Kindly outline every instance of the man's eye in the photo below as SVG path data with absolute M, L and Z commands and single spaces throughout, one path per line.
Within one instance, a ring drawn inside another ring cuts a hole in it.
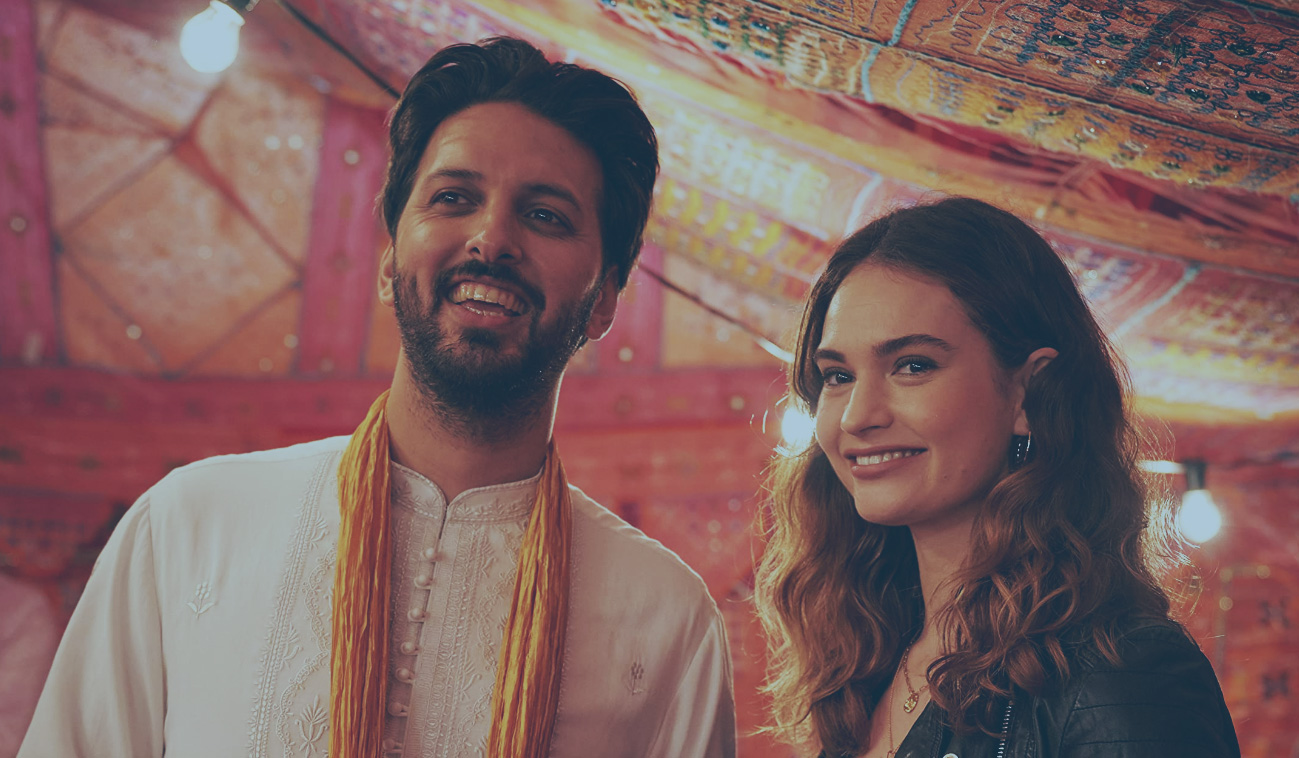
M 571 226 L 563 216 L 556 212 L 546 208 L 537 208 L 530 211 L 526 214 L 529 219 L 536 222 L 542 226 L 556 230 L 571 230 Z
M 541 208 L 530 211 L 530 216 L 535 219 L 547 224 L 558 224 L 563 223 L 562 218 L 556 213 L 547 209 Z
M 453 191 L 443 191 L 433 195 L 432 204 L 458 204 L 464 202 L 465 198 L 461 193 Z

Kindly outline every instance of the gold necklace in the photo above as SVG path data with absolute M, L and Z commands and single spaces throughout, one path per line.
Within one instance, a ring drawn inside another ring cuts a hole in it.
M 908 667 L 909 656 L 913 643 L 905 649 L 902 657 L 900 666 L 903 676 L 903 680 L 909 694 L 903 705 L 904 712 L 908 714 L 912 713 L 918 705 L 921 695 L 928 689 L 929 685 L 927 680 L 919 690 L 913 689 L 911 685 Z
M 893 722 L 891 708 L 894 693 L 890 690 L 889 697 L 889 707 L 886 711 L 887 724 L 887 728 L 890 746 L 886 754 L 885 758 L 894 758 L 898 748 L 895 743 L 894 737 Z

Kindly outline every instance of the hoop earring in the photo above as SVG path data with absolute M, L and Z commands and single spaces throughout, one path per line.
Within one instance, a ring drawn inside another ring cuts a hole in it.
M 1032 437 L 1031 432 L 1027 435 L 1014 435 L 1012 439 L 1009 466 L 1011 470 L 1015 470 L 1023 466 L 1030 460 L 1032 449 Z

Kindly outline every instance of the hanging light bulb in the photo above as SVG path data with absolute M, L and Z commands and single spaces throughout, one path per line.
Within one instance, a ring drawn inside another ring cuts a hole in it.
M 794 403 L 790 403 L 782 416 L 781 423 L 782 452 L 793 454 L 801 452 L 809 446 L 814 438 L 815 426 L 815 419 Z
M 192 18 L 182 28 L 179 41 L 182 57 L 194 69 L 202 73 L 216 73 L 224 70 L 232 64 L 238 54 L 240 29 L 245 22 L 236 8 L 218 0 L 211 0 L 209 7 Z M 236 1 L 236 5 L 246 12 L 254 3 Z
M 1193 460 L 1183 463 L 1187 486 L 1177 517 L 1178 528 L 1186 539 L 1197 544 L 1201 544 L 1215 537 L 1221 529 L 1223 522 L 1222 513 L 1205 487 L 1205 462 Z

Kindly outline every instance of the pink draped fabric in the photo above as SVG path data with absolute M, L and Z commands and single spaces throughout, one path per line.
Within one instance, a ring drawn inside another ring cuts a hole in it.
M 38 589 L 0 572 L 0 636 L 0 758 L 11 758 L 16 755 L 31 718 L 54 656 L 59 639 L 59 628 L 49 602 Z

